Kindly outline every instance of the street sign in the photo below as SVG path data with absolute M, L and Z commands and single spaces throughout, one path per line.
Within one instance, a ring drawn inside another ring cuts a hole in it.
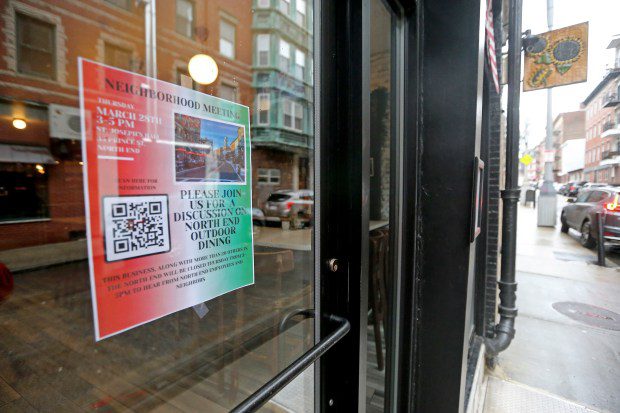
M 520 162 L 526 166 L 527 166 L 533 161 L 533 157 L 531 155 L 527 154 L 526 154 L 520 158 Z
M 578 24 L 529 37 L 525 47 L 523 91 L 537 90 L 587 81 L 587 64 L 588 22 Z

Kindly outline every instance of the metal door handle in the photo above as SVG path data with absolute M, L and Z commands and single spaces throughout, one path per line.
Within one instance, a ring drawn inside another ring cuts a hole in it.
M 334 315 L 330 315 L 326 317 L 331 321 L 339 325 L 335 330 L 320 341 L 286 368 L 233 409 L 231 412 L 237 413 L 246 412 L 253 412 L 257 410 L 309 366 L 313 363 L 329 350 L 332 346 L 342 339 L 350 330 L 350 324 L 347 319 Z

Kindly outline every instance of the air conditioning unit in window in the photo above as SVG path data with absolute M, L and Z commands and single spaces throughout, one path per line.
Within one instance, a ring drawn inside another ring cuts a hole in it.
M 81 129 L 80 110 L 79 108 L 55 104 L 49 104 L 49 114 L 50 136 L 55 138 L 64 139 L 81 140 Z

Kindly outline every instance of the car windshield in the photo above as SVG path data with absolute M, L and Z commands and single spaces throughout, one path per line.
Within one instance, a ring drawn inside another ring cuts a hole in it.
M 270 195 L 267 201 L 270 202 L 282 202 L 287 200 L 291 198 L 291 196 L 286 194 L 274 193 Z

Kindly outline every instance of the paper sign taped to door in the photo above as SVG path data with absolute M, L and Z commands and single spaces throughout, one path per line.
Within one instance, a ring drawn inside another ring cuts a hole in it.
M 100 340 L 183 309 L 194 306 L 254 282 L 251 201 L 250 128 L 248 107 L 145 76 L 117 69 L 80 58 L 80 95 L 89 262 L 96 340 Z

